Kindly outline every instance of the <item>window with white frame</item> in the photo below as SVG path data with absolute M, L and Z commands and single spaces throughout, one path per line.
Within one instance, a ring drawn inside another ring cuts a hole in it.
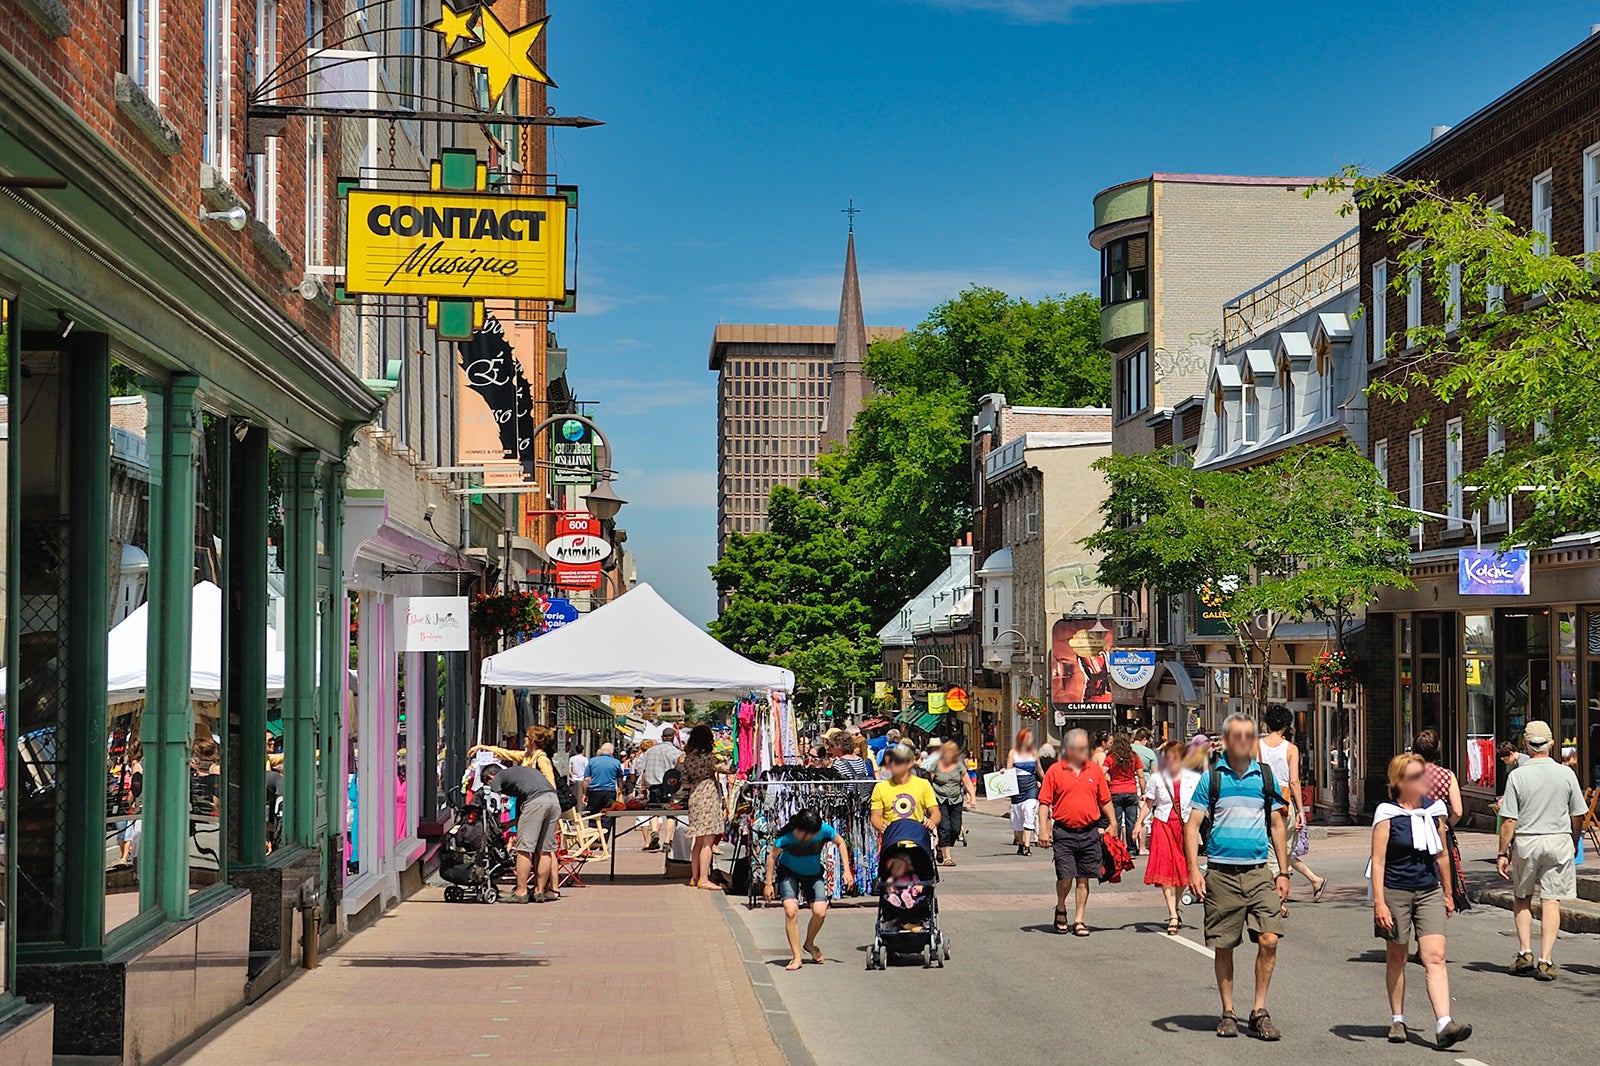
M 1214 445 L 1217 453 L 1222 454 L 1226 452 L 1229 444 L 1228 421 L 1228 414 L 1222 393 L 1218 391 L 1214 397 L 1213 415 Z
M 1424 509 L 1423 435 L 1421 429 L 1411 431 L 1409 439 L 1408 472 L 1408 506 L 1419 510 Z M 1420 536 L 1422 530 L 1421 515 L 1412 527 L 1412 536 Z
M 123 72 L 143 89 L 153 102 L 160 103 L 160 37 L 161 21 L 160 0 L 125 0 L 123 34 Z
M 1333 358 L 1331 352 L 1326 352 L 1319 356 L 1318 403 L 1319 420 L 1324 421 L 1333 418 L 1336 412 L 1335 389 L 1335 371 Z
M 1256 386 L 1247 383 L 1242 386 L 1242 440 L 1245 445 L 1257 444 L 1259 432 L 1259 404 Z
M 1414 264 L 1407 269 L 1406 280 L 1406 343 L 1409 348 L 1418 342 L 1414 333 L 1422 326 L 1424 289 L 1422 270 L 1420 264 Z M 1412 252 L 1420 250 L 1420 243 L 1411 245 Z
M 204 85 L 206 125 L 202 141 L 202 161 L 209 165 L 226 181 L 231 174 L 231 119 L 232 5 L 231 0 L 204 0 Z
M 1293 432 L 1295 423 L 1295 414 L 1294 409 L 1295 401 L 1293 372 L 1286 364 L 1279 370 L 1279 389 L 1281 396 L 1281 435 L 1287 435 Z
M 1485 300 L 1485 307 L 1487 312 L 1496 313 L 1503 311 L 1505 306 L 1505 289 L 1503 284 L 1495 282 L 1490 282 L 1486 285 Z M 1504 204 L 1504 197 L 1496 197 L 1485 205 L 1490 212 L 1499 213 L 1503 212 Z
M 306 243 L 305 262 L 308 273 L 327 273 L 327 214 L 327 180 L 328 128 L 326 119 L 319 116 L 307 117 L 305 178 L 306 182 L 305 210 L 306 214 L 304 230 Z M 324 47 L 326 16 L 324 0 L 306 0 L 305 8 L 306 20 L 304 28 L 308 51 L 313 52 Z
M 1445 447 L 1447 490 L 1447 501 L 1446 512 L 1449 517 L 1448 528 L 1457 529 L 1461 528 L 1464 511 L 1463 488 L 1463 419 L 1455 418 L 1448 421 L 1446 426 Z
M 1600 251 L 1600 143 L 1589 147 L 1584 153 L 1583 162 L 1584 244 L 1585 254 L 1593 255 Z M 1598 264 L 1591 262 L 1590 269 L 1596 269 Z
M 1487 426 L 1487 454 L 1491 459 L 1504 453 L 1506 445 L 1506 438 L 1503 424 L 1496 418 L 1490 417 Z M 1488 504 L 1488 521 L 1491 526 L 1506 524 L 1508 515 L 1508 499 L 1504 497 L 1492 497 Z
M 1460 262 L 1451 262 L 1447 267 L 1448 290 L 1445 311 L 1445 324 L 1447 331 L 1454 331 L 1459 328 L 1462 316 L 1462 295 L 1461 288 L 1462 270 Z
M 252 169 L 254 217 L 271 230 L 277 230 L 277 214 L 278 138 L 268 138 L 265 152 L 255 156 Z M 278 59 L 278 0 L 256 0 L 255 44 L 252 54 L 255 69 L 254 82 L 257 88 L 272 79 Z
M 1379 484 L 1386 488 L 1388 487 L 1388 439 L 1382 439 L 1374 442 L 1372 460 L 1377 473 Z
M 1541 254 L 1549 255 L 1553 249 L 1553 171 L 1547 170 L 1532 181 L 1532 231 L 1542 239 L 1538 242 Z
M 1388 342 L 1387 324 L 1388 266 L 1386 261 L 1372 267 L 1371 346 L 1371 362 L 1381 362 L 1386 358 Z

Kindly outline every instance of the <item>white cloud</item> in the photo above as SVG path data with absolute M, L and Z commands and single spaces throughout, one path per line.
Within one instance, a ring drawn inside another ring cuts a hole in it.
M 594 379 L 582 377 L 573 384 L 582 398 L 600 400 L 604 414 L 618 416 L 637 416 L 666 409 L 704 404 L 709 406 L 714 397 L 715 387 L 711 381 L 676 379 L 642 381 L 634 379 Z
M 973 12 L 999 14 L 1011 21 L 1035 24 L 1072 22 L 1083 10 L 1100 7 L 1179 2 L 1183 0 L 910 0 L 915 2 L 939 7 L 959 13 Z
M 1091 286 L 1082 278 L 1063 272 L 1030 275 L 993 267 L 964 269 L 872 271 L 861 274 L 862 299 L 869 318 L 880 317 L 884 311 L 905 309 L 925 311 L 974 284 L 992 287 L 1013 296 L 1031 298 L 1085 290 Z M 838 312 L 841 277 L 833 273 L 774 278 L 755 283 L 738 297 L 743 303 L 764 307 Z
M 704 510 L 708 513 L 707 529 L 715 528 L 716 472 L 709 469 L 625 469 L 620 470 L 616 488 L 629 502 L 629 508 L 664 510 Z M 623 525 L 629 524 L 624 516 Z

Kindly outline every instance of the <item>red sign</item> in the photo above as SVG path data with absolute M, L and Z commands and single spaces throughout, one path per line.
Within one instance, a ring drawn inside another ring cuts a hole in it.
M 583 563 L 570 563 L 557 561 L 555 565 L 555 582 L 558 587 L 570 589 L 596 589 L 602 582 L 602 560 Z M 604 544 L 601 521 L 587 512 L 573 512 L 559 516 L 556 525 L 556 535 L 558 540 L 569 537 L 599 539 Z

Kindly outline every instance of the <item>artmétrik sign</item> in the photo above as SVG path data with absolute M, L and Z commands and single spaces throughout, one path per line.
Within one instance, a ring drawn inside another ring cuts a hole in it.
M 351 189 L 347 193 L 349 219 L 344 288 L 350 294 L 416 296 L 472 300 L 499 299 L 563 300 L 567 292 L 567 199 L 555 196 L 523 196 L 437 190 Z

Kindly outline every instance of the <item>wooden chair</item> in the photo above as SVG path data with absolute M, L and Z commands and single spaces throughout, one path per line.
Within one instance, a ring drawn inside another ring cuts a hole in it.
M 1580 835 L 1587 835 L 1593 848 L 1600 854 L 1600 785 L 1587 791 L 1585 798 L 1588 805 L 1588 811 L 1580 829 Z
M 610 859 L 610 838 L 601 826 L 599 816 L 579 816 L 578 820 L 562 820 L 559 825 L 560 845 L 557 853 L 558 875 L 558 888 L 573 886 L 586 887 L 581 878 L 581 869 L 590 861 L 604 862 Z

